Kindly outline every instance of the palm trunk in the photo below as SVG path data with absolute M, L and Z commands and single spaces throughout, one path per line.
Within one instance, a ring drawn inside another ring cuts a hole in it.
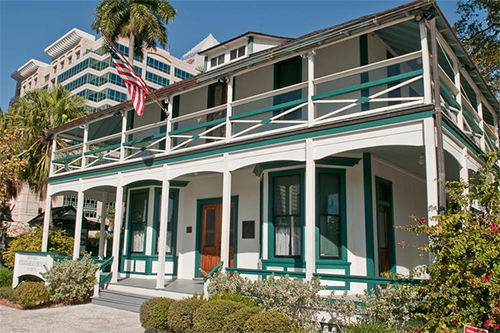
M 131 32 L 129 36 L 129 56 L 128 54 L 129 59 L 129 63 L 133 66 L 134 52 L 134 34 Z

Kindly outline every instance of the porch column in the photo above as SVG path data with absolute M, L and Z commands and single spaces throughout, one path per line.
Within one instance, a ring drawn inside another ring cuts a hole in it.
M 463 149 L 462 147 L 462 157 L 460 173 L 460 178 L 462 182 L 469 183 L 468 161 L 468 149 L 464 147 Z M 468 189 L 464 189 L 464 194 L 467 195 L 468 193 Z
M 308 126 L 312 126 L 314 124 L 315 112 L 312 97 L 315 93 L 314 86 L 314 58 L 316 54 L 316 51 L 312 51 L 307 54 L 308 64 L 308 120 Z
M 161 204 L 160 221 L 160 225 L 158 247 L 158 258 L 157 279 L 156 288 L 160 289 L 164 288 L 165 274 L 165 266 L 166 246 L 167 226 L 168 222 L 169 200 L 169 187 L 170 183 L 168 179 L 168 166 L 163 164 L 163 177 L 161 195 Z
M 438 183 L 437 162 L 436 143 L 434 122 L 434 118 L 426 118 L 423 122 L 425 158 L 426 176 L 427 198 L 427 217 L 430 224 L 435 224 L 430 219 L 438 214 Z
M 118 183 L 116 191 L 115 212 L 115 216 L 113 228 L 113 247 L 112 251 L 113 261 L 111 269 L 112 275 L 112 279 L 111 281 L 116 283 L 118 280 L 118 270 L 120 261 L 119 252 L 120 248 L 120 244 L 121 226 L 123 218 L 123 195 L 122 176 L 120 171 L 118 174 Z
M 306 141 L 306 157 L 305 180 L 305 241 L 304 248 L 306 267 L 306 279 L 311 279 L 316 271 L 316 246 L 315 231 L 316 213 L 315 206 L 316 208 L 315 199 L 315 162 L 313 158 L 313 140 L 309 137 Z
M 422 60 L 423 76 L 424 98 L 424 104 L 432 104 L 432 84 L 430 60 L 430 54 L 428 44 L 428 34 L 426 24 L 424 20 L 419 22 L 420 28 L 421 45 L 422 53 Z
M 107 194 L 105 191 L 102 196 L 101 218 L 100 231 L 99 247 L 99 251 L 98 255 L 101 260 L 105 257 L 105 246 L 107 239 L 105 221 L 106 223 L 107 203 Z
M 50 185 L 48 185 L 47 190 L 47 195 L 46 199 L 44 216 L 43 225 L 42 247 L 41 250 L 43 252 L 47 252 L 48 250 L 48 239 L 49 229 L 52 222 L 52 215 L 51 210 L 52 196 L 48 194 L 50 193 Z
M 232 115 L 233 90 L 234 86 L 234 76 L 231 76 L 227 78 L 228 82 L 227 85 L 227 89 L 226 118 L 226 127 L 225 132 L 226 142 L 229 142 L 231 138 L 232 134 L 232 128 L 230 118 Z
M 223 264 L 223 269 L 229 267 L 229 253 L 230 243 L 229 245 L 230 237 L 230 230 L 231 208 L 231 174 L 229 170 L 229 154 L 224 154 L 225 163 L 223 174 L 222 208 L 221 241 L 221 252 L 220 257 Z
M 84 193 L 81 184 L 81 179 L 80 181 L 80 187 L 78 191 L 77 208 L 75 221 L 74 238 L 73 260 L 79 259 L 80 254 L 80 247 L 82 227 L 83 214 L 84 198 Z

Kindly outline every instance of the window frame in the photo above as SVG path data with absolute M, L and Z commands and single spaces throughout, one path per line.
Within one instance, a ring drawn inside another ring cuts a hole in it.
M 347 213 L 346 180 L 346 169 L 318 167 L 316 169 L 316 198 L 315 202 L 316 214 L 315 238 L 316 246 L 316 260 L 317 264 L 331 264 L 336 262 L 341 263 L 347 263 Z M 339 255 L 338 257 L 328 256 L 322 257 L 320 251 L 320 218 L 321 214 L 320 209 L 320 174 L 334 174 L 339 176 L 340 194 L 340 202 L 339 206 L 340 212 L 340 244 Z
M 305 192 L 304 194 L 305 186 L 305 169 L 303 168 L 269 172 L 268 177 L 268 256 L 268 260 L 272 261 L 287 262 L 291 263 L 298 261 L 303 262 L 305 257 L 304 248 L 305 222 Z M 300 210 L 301 236 L 300 234 L 301 242 L 300 256 L 288 256 L 276 255 L 275 250 L 276 242 L 274 214 L 274 180 L 278 177 L 299 175 L 299 180 L 300 190 L 299 194 Z
M 149 193 L 150 189 L 148 188 L 140 189 L 130 190 L 128 201 L 128 206 L 127 229 L 128 233 L 126 249 L 126 255 L 143 255 L 146 253 L 147 241 L 147 235 L 149 203 Z M 143 247 L 142 252 L 132 250 L 133 248 L 132 244 L 133 238 L 132 208 L 132 200 L 133 196 L 139 194 L 146 194 L 146 201 L 145 206 L 146 208 L 144 220 L 143 224 L 144 224 L 143 230 L 144 234 Z

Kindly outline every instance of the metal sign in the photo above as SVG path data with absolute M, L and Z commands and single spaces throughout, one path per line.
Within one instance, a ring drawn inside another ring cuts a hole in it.
M 464 328 L 464 333 L 488 333 L 488 331 L 487 329 L 483 329 L 471 326 L 465 325 Z

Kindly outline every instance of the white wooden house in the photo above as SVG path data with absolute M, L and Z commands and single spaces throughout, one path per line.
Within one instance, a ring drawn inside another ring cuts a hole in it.
M 156 280 L 157 288 L 163 288 L 166 279 L 193 279 L 222 262 L 222 267 L 255 277 L 274 273 L 306 278 L 319 276 L 330 288 L 357 292 L 387 280 L 380 277 L 383 272 L 405 273 L 430 261 L 415 248 L 426 241 L 397 227 L 415 223 L 410 216 L 432 218 L 447 201 L 437 179 L 464 180 L 483 163 L 479 154 L 497 149 L 500 106 L 434 1 L 419 1 L 292 39 L 250 32 L 203 51 L 206 72 L 155 91 L 168 110 L 167 116 L 150 97 L 143 117 L 136 116 L 129 101 L 53 129 L 54 147 L 47 196 L 66 194 L 78 195 L 75 249 L 74 258 L 80 255 L 79 235 L 84 197 L 116 203 L 112 271 L 114 281 L 126 276 Z M 42 251 L 46 252 L 51 200 L 47 200 L 44 241 Z

